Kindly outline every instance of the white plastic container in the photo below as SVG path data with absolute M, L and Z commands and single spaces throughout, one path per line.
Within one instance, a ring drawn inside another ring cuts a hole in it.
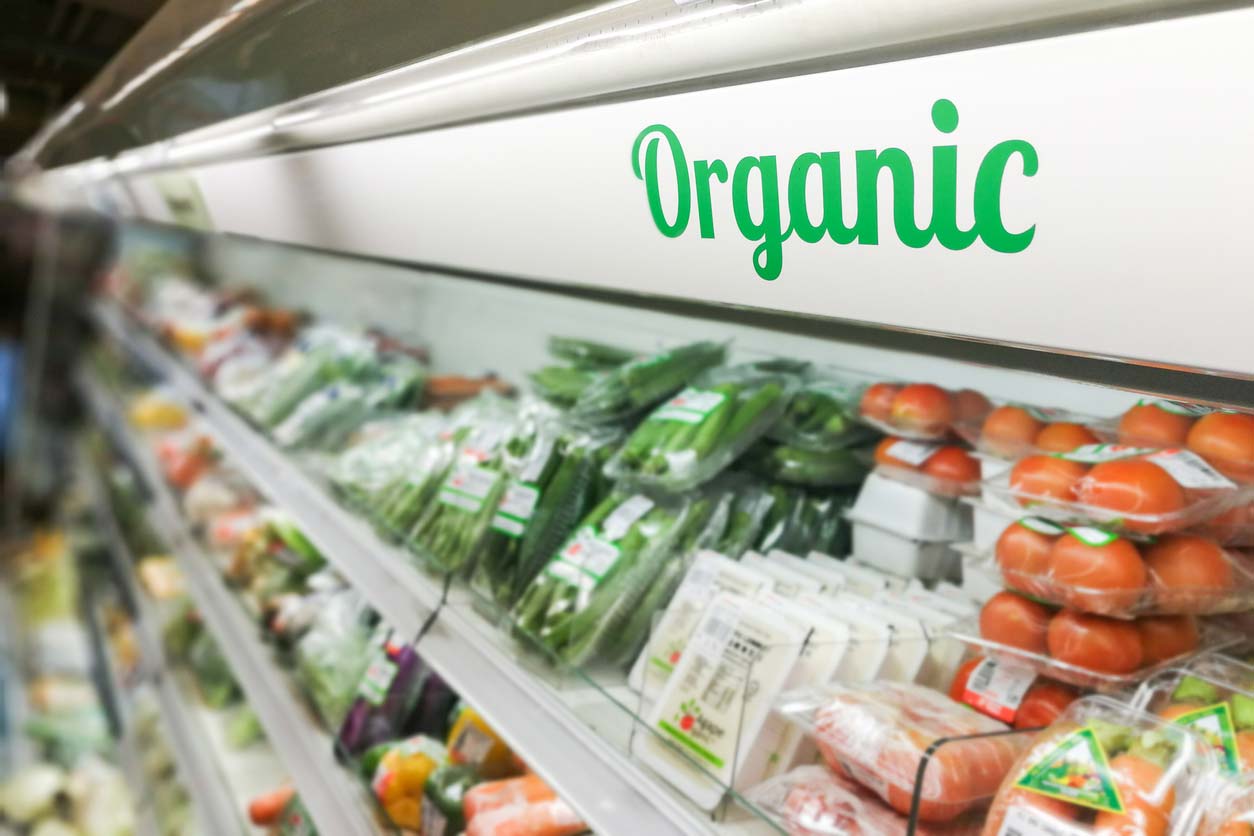
M 852 521 L 866 523 L 909 539 L 931 542 L 945 542 L 967 539 L 971 537 L 971 514 L 969 508 L 955 500 L 934 496 L 919 488 L 872 473 L 866 479 L 855 503 L 846 516 Z
M 926 541 L 909 538 L 870 523 L 854 520 L 852 524 L 852 559 L 878 570 L 903 577 L 911 577 L 926 580 L 936 580 L 943 576 L 950 550 L 949 542 L 943 541 Z
M 968 499 L 963 502 L 971 507 L 972 521 L 972 542 L 977 550 L 986 552 L 991 550 L 1000 536 L 1007 527 L 1021 517 L 1022 513 L 1015 514 L 1003 508 L 995 507 L 974 499 Z

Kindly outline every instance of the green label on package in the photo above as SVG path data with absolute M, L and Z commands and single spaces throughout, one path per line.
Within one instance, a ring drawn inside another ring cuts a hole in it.
M 515 481 L 510 484 L 505 491 L 492 522 L 492 529 L 513 538 L 521 537 L 526 530 L 539 498 L 540 492 L 534 486 Z
M 1222 702 L 1181 715 L 1175 718 L 1176 723 L 1189 729 L 1199 735 L 1214 752 L 1217 759 L 1228 774 L 1237 775 L 1241 772 L 1237 749 L 1235 727 L 1228 702 Z
M 479 511 L 484 501 L 491 492 L 500 474 L 472 463 L 459 463 L 441 488 L 438 498 L 440 502 L 460 508 L 474 514 Z
M 595 588 L 617 561 L 620 553 L 617 546 L 602 539 L 590 528 L 584 528 L 577 533 L 548 565 L 546 572 L 550 575 L 582 588 Z
M 1096 810 L 1122 814 L 1126 809 L 1113 778 L 1108 760 L 1093 729 L 1086 726 L 1066 736 L 1055 748 L 1029 768 L 1015 784 L 1019 788 Z

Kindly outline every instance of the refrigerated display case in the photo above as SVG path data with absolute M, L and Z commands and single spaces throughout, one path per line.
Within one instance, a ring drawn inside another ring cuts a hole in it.
M 334 3 L 172 9 L 14 163 L 17 194 L 47 214 L 88 207 L 109 220 L 114 252 L 97 271 L 64 254 L 57 222 L 41 237 L 42 281 L 63 271 L 94 286 L 77 300 L 97 339 L 72 378 L 90 416 L 145 488 L 145 510 L 314 826 L 322 833 L 366 833 L 411 824 L 418 808 L 353 778 L 339 717 L 300 685 L 300 668 L 259 624 L 270 605 L 214 540 L 263 506 L 290 525 L 324 569 L 474 710 L 594 833 L 880 833 L 978 830 L 995 795 L 998 821 L 1036 822 L 999 781 L 1035 734 L 1084 690 L 1125 698 L 1141 681 L 1210 653 L 1241 653 L 1253 527 L 1254 397 L 1245 326 L 1254 298 L 1243 275 L 1241 186 L 1249 184 L 1251 8 L 1163 1 L 898 4 L 625 0 L 603 4 L 531 3 L 478 11 L 385 7 L 348 20 Z M 241 806 L 228 783 L 194 790 L 199 816 L 223 815 L 207 832 L 239 830 Z M 842 751 L 840 717 L 864 714 L 891 764 Z M 392 661 L 360 650 L 357 699 L 392 686 Z M 964 750 L 990 755 L 978 789 L 947 803 Z M 1193 801 L 1162 813 L 1173 834 L 1192 833 Z M 936 709 L 922 720 L 906 714 L 952 698 L 990 716 Z M 130 557 L 120 557 L 124 597 L 143 603 Z M 185 701 L 162 676 L 155 701 L 171 714 Z M 215 107 L 166 112 L 178 96 L 207 97 Z M 1129 719 L 1114 754 L 1154 724 Z M 309 569 L 287 564 L 281 583 L 307 582 Z M 812 706 L 798 690 L 828 685 Z

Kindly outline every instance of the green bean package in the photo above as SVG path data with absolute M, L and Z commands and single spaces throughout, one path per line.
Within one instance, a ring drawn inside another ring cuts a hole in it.
M 478 550 L 478 560 L 473 585 L 481 595 L 505 607 L 511 607 L 553 553 L 563 543 L 596 499 L 597 473 L 604 464 L 620 435 L 616 430 L 582 431 L 569 428 L 553 417 L 529 422 L 506 446 L 507 485 Z
M 590 512 L 572 536 L 551 557 L 544 569 L 528 586 L 513 613 L 515 627 L 560 660 L 579 666 L 600 658 L 601 647 L 616 640 L 616 635 L 630 620 L 668 558 L 690 508 L 686 501 L 662 505 L 644 496 L 615 492 Z
M 594 381 L 583 390 L 572 409 L 572 415 L 581 422 L 596 424 L 616 423 L 631 418 L 675 393 L 708 368 L 723 362 L 726 350 L 723 344 L 711 342 L 697 342 L 623 364 Z
M 619 454 L 611 462 L 607 472 L 619 480 L 639 487 L 677 493 L 692 489 L 715 476 L 760 438 L 781 415 L 798 384 L 795 375 L 767 372 L 749 365 L 715 368 L 701 375 L 692 385 L 652 412 L 628 438 Z
M 812 452 L 829 452 L 842 449 L 874 439 L 880 434 L 856 420 L 857 406 L 864 385 L 855 381 L 831 374 L 821 372 L 805 381 L 780 420 L 770 429 L 769 437 L 785 445 Z

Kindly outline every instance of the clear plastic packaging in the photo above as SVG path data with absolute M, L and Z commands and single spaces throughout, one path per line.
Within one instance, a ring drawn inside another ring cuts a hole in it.
M 762 783 L 745 793 L 746 800 L 779 822 L 790 836 L 900 836 L 908 831 L 908 818 L 891 808 L 875 794 L 861 785 L 823 766 L 810 765 L 799 767 Z M 960 820 L 946 823 L 922 823 L 913 831 L 918 836 L 978 836 L 982 823 L 977 816 L 964 816 Z
M 773 485 L 769 491 L 770 503 L 753 546 L 756 551 L 763 552 L 779 549 L 794 554 L 805 554 L 811 551 L 818 551 L 832 555 L 845 555 L 849 552 L 850 530 L 845 517 L 847 509 L 854 499 L 849 492 L 814 491 L 783 485 Z
M 1013 836 L 1017 834 L 1066 834 L 1070 836 L 1149 836 L 1191 836 L 1201 807 L 1207 803 L 1204 791 L 1215 775 L 1215 761 L 1198 739 L 1184 729 L 1106 697 L 1092 696 L 1075 701 L 1049 728 L 1037 734 L 1004 779 L 987 818 L 983 836 Z
M 372 507 L 372 500 L 389 485 L 405 476 L 411 464 L 424 448 L 435 441 L 446 425 L 445 417 L 437 413 L 398 414 L 374 421 L 358 430 L 354 442 L 326 465 L 326 474 L 332 487 L 351 508 L 368 509 Z
M 1031 667 L 976 655 L 969 659 L 958 668 L 949 684 L 948 693 L 951 699 L 970 706 L 984 714 L 1020 730 L 1035 730 L 1052 724 L 1065 709 L 1080 696 L 1080 691 L 1072 686 L 1039 676 Z
M 1027 666 L 1041 674 L 1079 687 L 1108 692 L 1127 688 L 1164 669 L 1180 666 L 1197 654 L 1231 645 L 1236 637 L 1219 624 L 1198 620 L 1191 616 L 1146 616 L 1133 620 L 1117 619 L 1065 609 L 1057 610 L 1007 590 L 992 597 L 983 606 L 979 618 L 960 621 L 950 629 L 952 635 L 990 657 Z
M 1057 409 L 1014 402 L 998 404 L 985 415 L 954 422 L 954 430 L 961 438 L 981 452 L 997 458 L 1013 460 L 1030 455 L 1068 452 L 1080 446 L 1114 440 L 1114 435 L 1095 417 Z
M 1254 831 L 1254 773 L 1247 773 L 1238 779 L 1215 785 L 1215 792 L 1211 795 L 1196 832 L 1196 836 L 1247 836 Z
M 876 431 L 857 421 L 857 405 L 865 383 L 833 371 L 819 370 L 805 380 L 783 414 L 769 432 L 768 437 L 783 445 L 810 452 L 830 452 L 857 445 L 874 438 Z
M 930 689 L 916 685 L 880 681 L 859 685 L 831 685 L 784 694 L 777 703 L 777 710 L 812 734 L 827 765 L 834 771 L 850 777 L 871 790 L 902 815 L 911 814 L 922 762 L 928 760 L 918 788 L 918 819 L 929 822 L 946 822 L 986 805 L 1027 741 L 1022 735 L 1007 734 L 1005 725 L 975 712 Z
M 580 665 L 597 657 L 602 645 L 628 622 L 671 553 L 671 546 L 688 511 L 687 501 L 661 505 L 643 495 L 615 491 L 588 514 L 568 540 L 553 555 L 525 591 L 513 611 L 514 627 L 565 663 Z
M 1137 708 L 1187 728 L 1202 739 L 1213 752 L 1221 773 L 1229 777 L 1254 772 L 1254 685 L 1254 673 L 1244 666 L 1230 663 L 1218 655 L 1194 661 L 1187 669 L 1165 671 L 1143 683 L 1131 701 Z
M 570 410 L 576 420 L 594 424 L 615 423 L 633 417 L 675 393 L 705 370 L 724 361 L 726 353 L 725 344 L 706 341 L 693 343 L 630 361 L 614 369 L 585 387 Z
M 596 499 L 597 477 L 621 436 L 613 429 L 585 431 L 567 427 L 554 416 L 541 415 L 525 420 L 505 447 L 504 467 L 507 480 L 499 502 L 477 551 L 477 566 L 473 584 L 481 595 L 507 608 L 513 605 L 553 553 L 565 540 Z
M 866 387 L 860 394 L 858 405 L 858 416 L 861 421 L 886 434 L 917 441 L 940 441 L 952 436 L 955 423 L 981 420 L 993 407 L 982 394 L 970 389 L 951 391 L 929 383 L 911 383 L 881 382 Z
M 636 486 L 672 492 L 685 492 L 711 479 L 760 438 L 779 417 L 798 385 L 796 376 L 761 370 L 750 365 L 713 368 L 694 379 L 690 385 L 651 413 L 626 439 L 623 446 L 607 467 L 607 476 Z
M 823 451 L 809 450 L 799 447 L 761 441 L 747 456 L 755 470 L 767 478 L 781 482 L 817 488 L 860 485 L 869 471 L 867 451 L 859 448 L 839 448 Z
M 328 325 L 316 325 L 305 330 L 291 347 L 272 364 L 255 396 L 237 404 L 243 412 L 263 427 L 274 428 L 286 418 L 308 397 L 334 381 L 350 378 L 376 361 L 375 345 L 363 335 Z
M 1107 421 L 1101 426 L 1124 444 L 1152 447 L 1182 447 L 1196 453 L 1229 478 L 1244 484 L 1254 483 L 1254 414 L 1248 411 L 1216 408 L 1160 399 L 1143 399 L 1120 416 Z
M 1250 502 L 1250 489 L 1241 489 L 1195 454 L 1181 449 L 1151 450 L 1120 445 L 1098 444 L 1078 448 L 1068 453 L 1032 456 L 1020 460 L 1008 471 L 984 480 L 984 491 L 1008 507 L 1023 507 L 1033 514 L 1067 522 L 1097 524 L 1143 534 L 1159 534 L 1203 525 L 1237 506 Z
M 1146 543 L 1096 527 L 1080 526 L 1065 529 L 1047 520 L 1028 517 L 1006 527 L 995 544 L 990 557 L 1007 587 L 1052 604 L 1120 619 L 1144 615 L 1202 615 L 1242 611 L 1254 608 L 1254 556 L 1224 548 L 1210 538 L 1188 534 L 1167 534 Z
M 981 462 L 962 446 L 909 440 L 891 436 L 882 440 L 875 449 L 874 456 L 877 472 L 935 495 L 948 498 L 977 495 L 980 491 Z

